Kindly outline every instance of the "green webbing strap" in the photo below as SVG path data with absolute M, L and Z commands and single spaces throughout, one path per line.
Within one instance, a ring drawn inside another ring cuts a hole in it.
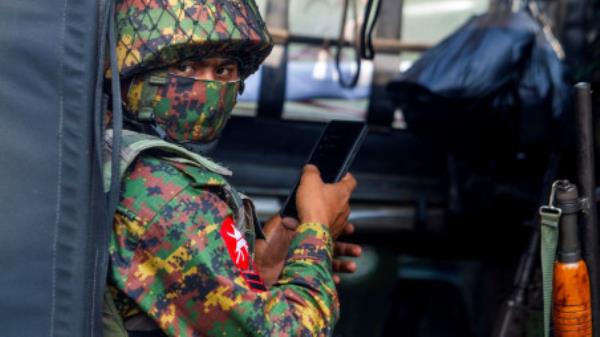
M 552 191 L 550 196 L 549 205 L 543 206 L 539 209 L 541 223 L 540 227 L 541 239 L 541 263 L 543 287 L 544 335 L 546 337 L 550 337 L 550 327 L 552 300 L 553 271 L 558 242 L 558 227 L 561 214 L 561 209 L 553 206 L 556 182 L 552 185 Z

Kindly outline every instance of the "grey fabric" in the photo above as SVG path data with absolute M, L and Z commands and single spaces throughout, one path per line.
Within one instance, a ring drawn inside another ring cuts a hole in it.
M 0 322 L 2 337 L 54 337 L 99 336 L 100 329 L 92 323 L 98 321 L 101 296 L 103 266 L 100 262 L 105 253 L 106 234 L 101 178 L 96 147 L 93 140 L 95 95 L 97 66 L 97 27 L 98 3 L 94 0 L 67 1 L 63 0 L 31 1 L 0 1 L 0 111 L 2 119 L 0 126 Z
M 140 332 L 145 331 L 155 331 L 161 329 L 157 325 L 151 318 L 144 314 L 140 314 L 130 318 L 125 321 L 125 328 L 129 331 L 136 331 Z

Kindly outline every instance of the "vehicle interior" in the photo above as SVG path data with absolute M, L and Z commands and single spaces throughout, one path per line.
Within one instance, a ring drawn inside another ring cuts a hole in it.
M 492 333 L 503 303 L 514 290 L 520 261 L 529 247 L 537 209 L 542 199 L 544 180 L 553 165 L 563 174 L 574 175 L 568 161 L 573 159 L 571 143 L 558 150 L 553 141 L 547 139 L 529 144 L 521 144 L 498 122 L 492 129 L 499 136 L 481 146 L 475 132 L 449 146 L 444 134 L 435 118 L 427 121 L 433 135 L 412 130 L 401 109 L 397 108 L 386 86 L 398 73 L 409 68 L 419 56 L 451 34 L 472 16 L 489 11 L 498 3 L 487 1 L 382 1 L 374 32 L 375 59 L 362 61 L 357 68 L 351 32 L 355 24 L 352 8 L 347 8 L 346 23 L 347 45 L 341 49 L 341 72 L 336 71 L 337 46 L 344 6 L 357 6 L 358 13 L 364 13 L 367 1 L 291 1 L 261 4 L 274 37 L 283 36 L 260 72 L 247 80 L 247 91 L 241 97 L 236 116 L 231 120 L 216 154 L 217 159 L 233 169 L 233 183 L 256 200 L 259 213 L 265 219 L 278 210 L 298 176 L 298 172 L 328 119 L 367 120 L 370 131 L 351 169 L 360 184 L 352 200 L 351 220 L 358 230 L 349 240 L 364 245 L 364 255 L 358 259 L 359 270 L 354 274 L 344 276 L 340 286 L 341 316 L 335 336 L 487 336 Z M 528 326 L 521 329 L 522 336 L 536 336 L 542 310 L 540 290 L 532 279 L 528 295 Z M 555 28 L 586 19 L 565 16 L 559 7 L 576 5 L 549 1 L 540 3 Z M 567 53 L 593 65 L 593 56 L 580 53 L 589 47 L 577 46 L 564 30 L 560 38 Z M 360 72 L 356 86 L 344 89 L 343 79 L 348 83 L 358 68 Z M 524 120 L 521 127 L 535 129 L 534 121 Z M 555 163 L 558 156 L 564 157 L 560 164 Z

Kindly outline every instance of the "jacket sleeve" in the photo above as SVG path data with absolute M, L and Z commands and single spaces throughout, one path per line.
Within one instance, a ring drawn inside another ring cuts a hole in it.
M 337 318 L 339 306 L 331 269 L 332 241 L 328 230 L 323 224 L 301 224 L 290 248 L 289 255 L 278 283 L 264 292 L 251 287 L 244 270 L 237 267 L 228 249 L 221 226 L 232 216 L 232 210 L 217 194 L 202 188 L 187 186 L 174 195 L 150 221 L 145 222 L 120 207 L 116 219 L 111 248 L 112 280 L 118 288 L 128 296 L 170 336 L 330 336 Z

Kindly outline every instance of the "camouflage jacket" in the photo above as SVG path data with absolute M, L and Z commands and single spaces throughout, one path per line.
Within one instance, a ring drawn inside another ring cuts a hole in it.
M 149 151 L 137 156 L 125 173 L 122 182 L 122 194 L 115 218 L 109 249 L 111 264 L 109 279 L 117 307 L 123 319 L 141 312 L 154 320 L 168 336 L 330 336 L 338 315 L 338 301 L 331 270 L 332 240 L 327 228 L 320 224 L 309 223 L 300 225 L 289 249 L 288 257 L 278 283 L 266 290 L 252 262 L 252 238 L 244 228 L 240 228 L 230 187 L 222 176 L 209 169 L 178 158 Z

